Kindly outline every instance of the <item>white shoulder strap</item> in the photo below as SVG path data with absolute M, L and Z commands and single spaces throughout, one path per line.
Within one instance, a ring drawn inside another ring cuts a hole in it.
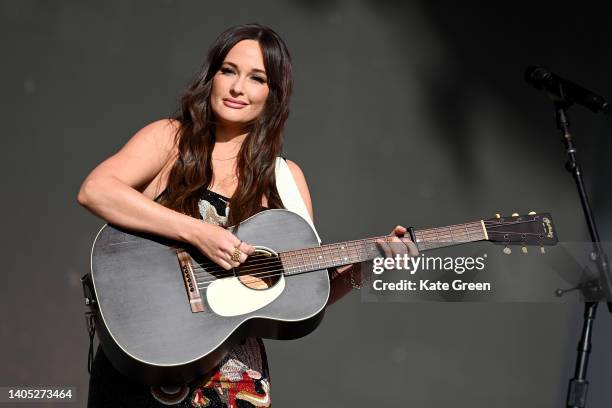
M 321 240 L 314 226 L 312 219 L 311 219 L 305 204 L 299 191 L 296 183 L 286 161 L 281 157 L 277 157 L 275 167 L 275 172 L 276 184 L 278 192 L 285 208 L 298 214 L 308 222 L 315 234 L 320 244 Z

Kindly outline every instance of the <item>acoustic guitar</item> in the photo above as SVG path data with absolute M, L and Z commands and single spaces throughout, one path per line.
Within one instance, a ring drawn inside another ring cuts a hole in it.
M 238 269 L 225 270 L 185 244 L 146 234 L 129 231 L 109 225 L 103 226 L 94 241 L 91 256 L 92 307 L 101 345 L 112 364 L 125 375 L 147 384 L 168 384 L 188 382 L 214 368 L 231 348 L 247 337 L 286 339 L 299 338 L 313 331 L 322 320 L 330 291 L 328 268 L 365 261 L 384 256 L 377 242 L 378 237 L 321 245 L 309 224 L 300 216 L 288 210 L 272 209 L 258 213 L 230 229 L 237 237 L 257 248 Z M 431 229 L 411 230 L 411 237 L 420 251 L 484 240 L 504 245 L 554 245 L 558 241 L 550 214 L 530 214 L 495 218 Z

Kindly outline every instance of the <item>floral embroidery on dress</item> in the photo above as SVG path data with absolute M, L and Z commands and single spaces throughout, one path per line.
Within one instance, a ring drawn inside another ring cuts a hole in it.
M 271 403 L 270 392 L 270 382 L 266 375 L 267 369 L 263 367 L 262 350 L 258 339 L 249 338 L 242 344 L 235 347 L 222 362 L 213 376 L 204 383 L 199 385 L 193 393 L 191 402 L 193 407 L 201 408 L 216 407 L 215 401 L 231 408 L 242 406 L 269 407 Z M 242 404 L 244 402 L 251 404 Z
M 213 205 L 209 201 L 205 200 L 200 200 L 198 205 L 200 213 L 204 222 L 209 223 L 215 225 L 225 225 L 227 221 L 227 213 L 228 207 L 226 207 L 225 215 L 220 215 L 218 211 L 218 206 Z
M 219 371 L 205 384 L 194 391 L 192 399 L 192 406 L 197 408 L 214 407 L 213 400 L 210 395 L 211 391 L 215 392 L 220 402 L 229 408 L 237 408 L 240 400 L 247 402 L 256 407 L 270 407 L 271 402 L 269 381 L 262 378 L 261 373 L 251 370 L 244 370 L 240 379 L 236 381 L 231 380 L 226 377 Z

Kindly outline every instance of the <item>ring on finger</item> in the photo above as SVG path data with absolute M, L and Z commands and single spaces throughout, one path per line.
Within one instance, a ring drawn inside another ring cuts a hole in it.
M 232 255 L 231 256 L 231 260 L 235 262 L 239 262 L 241 257 L 242 253 L 238 248 L 238 246 L 236 246 Z

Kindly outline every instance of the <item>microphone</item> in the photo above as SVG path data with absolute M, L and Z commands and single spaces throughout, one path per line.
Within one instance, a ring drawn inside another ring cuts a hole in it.
M 528 66 L 524 76 L 525 80 L 540 90 L 544 90 L 570 103 L 577 103 L 586 107 L 596 113 L 600 111 L 607 113 L 609 109 L 609 103 L 602 97 L 572 82 L 557 75 L 543 67 L 535 66 Z

